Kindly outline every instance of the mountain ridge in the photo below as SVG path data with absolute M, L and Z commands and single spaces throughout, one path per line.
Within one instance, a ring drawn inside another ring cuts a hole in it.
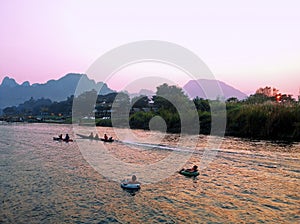
M 70 96 L 75 94 L 78 82 L 81 81 L 84 85 L 84 90 L 81 90 L 82 92 L 94 89 L 99 92 L 100 95 L 104 95 L 115 91 L 109 88 L 106 83 L 101 82 L 97 82 L 97 83 L 93 80 L 88 78 L 86 74 L 73 73 L 69 73 L 57 80 L 52 79 L 42 84 L 37 83 L 30 85 L 29 81 L 26 81 L 19 85 L 13 78 L 5 77 L 2 81 L 0 87 L 0 108 L 4 108 L 10 106 L 15 106 L 28 100 L 32 97 L 37 99 L 40 98 L 48 98 L 54 101 L 61 101 L 66 99 Z M 80 90 L 78 93 L 81 94 Z
M 201 98 L 214 100 L 219 98 L 220 99 L 227 99 L 233 97 L 235 97 L 240 100 L 244 99 L 248 97 L 248 95 L 242 92 L 234 87 L 229 85 L 222 81 L 217 80 L 203 79 L 199 79 L 197 80 L 191 80 L 186 83 L 182 88 L 190 98 L 200 97 Z
M 94 89 L 101 95 L 105 95 L 116 91 L 109 88 L 106 83 L 100 82 L 96 82 L 92 79 L 89 79 L 86 74 L 73 73 L 69 73 L 56 80 L 51 79 L 46 82 L 41 84 L 35 83 L 31 85 L 29 81 L 26 81 L 19 85 L 14 79 L 7 76 L 3 79 L 0 85 L 0 109 L 10 106 L 16 106 L 28 100 L 32 97 L 36 99 L 43 98 L 47 98 L 53 101 L 62 101 L 75 94 L 76 89 L 79 81 L 81 81 L 84 90 L 80 91 L 86 91 Z M 248 97 L 246 94 L 222 81 L 205 79 L 201 79 L 197 80 L 189 80 L 182 88 L 187 95 L 191 98 L 200 97 L 200 98 L 217 99 L 235 97 L 240 100 Z M 142 95 L 150 96 L 155 94 L 152 90 L 142 89 L 137 93 L 129 93 L 132 97 Z

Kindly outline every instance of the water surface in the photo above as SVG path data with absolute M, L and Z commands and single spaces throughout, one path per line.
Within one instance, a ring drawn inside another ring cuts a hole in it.
M 0 196 L 1 200 L 0 223 L 261 223 L 300 223 L 300 148 L 299 144 L 283 146 L 263 141 L 254 142 L 246 141 L 236 138 L 225 138 L 215 160 L 211 162 L 207 168 L 201 171 L 197 179 L 183 177 L 177 173 L 172 173 L 159 183 L 142 185 L 142 189 L 133 196 L 120 188 L 119 183 L 108 179 L 95 171 L 83 157 L 76 143 L 53 142 L 52 137 L 60 133 L 70 133 L 71 137 L 77 141 L 86 141 L 87 146 L 91 144 L 104 144 L 106 143 L 79 139 L 72 133 L 72 125 L 30 124 L 1 124 L 0 129 Z M 168 156 L 171 151 L 157 147 L 154 151 L 146 147 L 136 146 L 116 142 L 107 146 L 108 150 L 117 158 L 127 163 L 146 164 L 154 163 Z M 186 167 L 200 163 L 207 140 L 206 136 L 199 136 L 196 151 L 187 163 Z M 150 144 L 159 144 L 175 148 L 179 135 L 168 134 L 159 142 L 140 142 Z M 142 139 L 153 133 L 136 129 L 134 133 Z M 114 136 L 113 130 L 109 128 L 98 127 L 100 134 L 107 133 Z M 90 133 L 89 127 L 82 127 L 83 132 Z M 186 149 L 191 146 L 186 142 Z

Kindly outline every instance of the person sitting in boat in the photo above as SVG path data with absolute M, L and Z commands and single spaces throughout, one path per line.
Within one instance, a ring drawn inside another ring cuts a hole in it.
M 104 140 L 107 141 L 108 139 L 108 137 L 105 133 L 104 135 Z
M 90 139 L 94 138 L 93 133 L 92 131 L 89 136 L 89 138 L 92 138 Z
M 134 175 L 132 175 L 132 179 L 130 181 L 129 180 L 127 184 L 139 184 L 141 183 L 137 181 L 137 177 Z
M 113 139 L 113 137 L 109 137 L 109 141 L 112 141 Z
M 94 138 L 97 139 L 99 139 L 99 135 L 97 133 Z
M 62 139 L 60 140 L 64 139 L 62 138 L 62 134 L 61 133 L 58 137 L 58 139 Z
M 68 134 L 67 133 L 64 139 L 64 141 L 68 141 L 70 138 Z

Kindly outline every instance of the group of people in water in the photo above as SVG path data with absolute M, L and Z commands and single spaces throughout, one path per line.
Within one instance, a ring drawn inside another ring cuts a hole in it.
M 137 181 L 137 177 L 134 175 L 133 174 L 131 180 L 130 180 L 126 183 L 131 184 L 139 184 L 141 183 Z M 199 166 L 195 165 L 191 168 L 184 169 L 184 167 L 182 170 L 190 172 L 196 172 L 198 171 L 198 167 Z
M 198 171 L 198 167 L 199 166 L 195 165 L 191 168 L 184 169 L 184 168 L 179 172 L 183 171 L 192 172 L 190 173 L 196 172 Z M 127 184 L 139 184 L 141 183 L 137 181 L 137 179 L 136 175 L 132 175 L 132 176 L 131 180 L 127 181 Z M 60 140 L 66 141 L 70 140 L 70 138 L 68 134 L 67 133 L 64 139 L 62 134 L 61 133 L 58 137 L 58 139 L 62 139 Z M 88 137 L 92 139 L 100 139 L 98 133 L 94 135 L 92 131 Z M 112 137 L 108 137 L 105 133 L 103 139 L 106 141 L 112 140 Z

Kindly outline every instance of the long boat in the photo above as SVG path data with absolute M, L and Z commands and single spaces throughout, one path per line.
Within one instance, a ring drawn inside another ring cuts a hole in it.
M 81 134 L 75 134 L 77 135 L 83 139 L 87 139 L 99 141 L 110 142 L 114 142 L 114 139 L 107 139 L 107 140 L 103 138 L 97 138 L 88 136 Z

